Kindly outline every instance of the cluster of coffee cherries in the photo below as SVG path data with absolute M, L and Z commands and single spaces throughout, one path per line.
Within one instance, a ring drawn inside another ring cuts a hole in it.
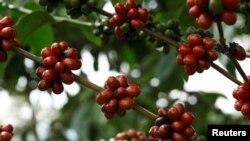
M 12 17 L 8 16 L 4 17 L 0 20 L 0 62 L 3 62 L 7 60 L 8 58 L 8 56 L 7 51 L 13 49 L 14 46 L 18 46 L 18 42 L 16 38 L 16 31 L 12 28 L 13 24 L 13 20 Z
M 109 41 L 109 37 L 114 34 L 113 33 L 112 25 L 111 27 L 108 21 L 108 19 L 102 19 L 97 21 L 98 24 L 95 25 L 95 29 L 93 30 L 93 34 L 96 35 L 96 36 L 101 38 L 103 42 L 107 43 Z
M 150 128 L 149 133 L 149 140 L 152 141 L 166 140 L 177 141 L 185 141 L 189 139 L 194 139 L 196 135 L 195 131 L 192 125 L 194 119 L 194 115 L 190 112 L 185 112 L 185 108 L 183 104 L 178 103 L 173 106 L 174 107 L 168 108 L 159 108 L 158 113 L 158 117 L 155 122 L 154 126 Z
M 230 25 L 234 25 L 237 19 L 237 17 L 235 11 L 240 2 L 240 0 L 187 0 L 186 3 L 186 5 L 190 8 L 189 11 L 189 15 L 196 19 L 196 22 L 198 26 L 204 29 L 208 29 L 212 24 L 213 21 L 217 22 L 221 22 L 222 20 L 225 24 Z
M 115 77 L 114 76 L 110 76 L 106 81 L 104 86 L 104 90 L 101 91 L 96 97 L 96 103 L 100 105 L 101 107 L 101 109 L 107 119 L 111 119 L 113 118 L 115 114 L 118 114 L 120 116 L 124 116 L 126 112 L 126 110 L 131 109 L 133 106 L 134 102 L 133 98 L 139 95 L 140 93 L 140 88 L 135 84 L 128 84 L 127 77 L 123 75 L 119 75 Z
M 215 40 L 209 37 L 204 37 L 204 38 L 198 34 L 190 34 L 187 38 L 187 43 L 181 43 L 177 50 L 178 54 L 176 58 L 177 63 L 184 66 L 184 69 L 187 75 L 191 75 L 195 73 L 196 71 L 200 73 L 210 68 L 212 62 L 218 58 L 218 56 L 217 52 L 213 50 L 216 43 Z
M 127 0 L 125 4 L 124 5 L 120 3 L 116 3 L 114 7 L 115 9 L 116 14 L 114 15 L 110 18 L 110 22 L 114 27 L 115 25 L 115 33 L 117 37 L 117 38 L 122 39 L 126 38 L 126 34 L 136 29 L 136 30 L 140 30 L 148 20 L 148 11 L 147 9 L 142 7 L 138 7 L 135 2 L 135 0 Z
M 165 36 L 172 39 L 173 40 L 178 41 L 176 42 L 180 41 L 181 34 L 180 25 L 179 21 L 174 19 L 172 19 L 162 23 L 157 23 L 155 27 L 151 30 L 157 31 L 156 32 L 160 33 Z M 163 52 L 166 54 L 168 54 L 170 46 L 164 42 L 154 37 L 151 37 L 150 40 L 152 41 L 156 48 L 163 47 Z
M 236 100 L 234 104 L 234 108 L 238 111 L 241 111 L 242 114 L 249 119 L 250 119 L 250 89 L 249 85 L 245 82 L 244 83 L 240 85 L 235 89 L 234 90 L 232 94 L 233 96 Z M 250 80 L 250 76 L 248 76 L 249 81 Z
M 64 1 L 62 0 L 39 0 L 39 4 L 42 6 L 44 6 L 47 12 L 52 12 L 54 9 L 55 8 L 58 6 L 61 1 Z
M 86 15 L 91 13 L 91 6 L 95 6 L 97 2 L 96 0 L 64 0 L 64 2 L 66 9 L 67 14 L 70 15 L 71 18 L 79 18 L 82 14 Z
M 124 140 L 129 141 L 146 141 L 146 138 L 144 133 L 139 131 L 137 131 L 133 129 L 130 129 L 125 132 L 122 132 L 117 134 L 115 139 L 118 141 L 126 141 Z
M 5 125 L 0 125 L 0 141 L 10 141 L 13 135 L 13 126 L 10 124 L 3 124 Z
M 78 60 L 78 51 L 74 48 L 69 48 L 67 43 L 64 41 L 60 41 L 62 42 L 57 42 L 53 43 L 50 47 L 43 48 L 41 52 L 41 59 L 42 57 L 44 63 L 37 68 L 36 71 L 36 75 L 41 79 L 38 84 L 38 86 L 39 90 L 43 91 L 49 89 L 47 88 L 51 88 L 54 93 L 58 94 L 62 93 L 64 89 L 63 84 L 63 83 L 68 85 L 73 83 L 74 81 L 74 76 L 72 72 L 72 70 L 76 70 L 80 69 L 81 65 L 82 65 L 80 60 Z

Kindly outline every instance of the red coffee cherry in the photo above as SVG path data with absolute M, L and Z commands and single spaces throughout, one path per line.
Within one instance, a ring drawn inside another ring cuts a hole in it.
M 213 49 L 214 45 L 215 47 L 215 43 L 214 39 L 207 37 L 203 38 L 204 49 L 205 48 L 206 50 L 210 50 Z
M 45 67 L 41 66 L 39 66 L 36 70 L 36 74 L 41 80 L 42 78 L 42 76 L 43 72 L 47 69 Z
M 44 63 L 43 65 L 46 67 L 53 67 L 58 61 L 57 57 L 53 56 L 49 56 L 43 59 Z
M 178 54 L 176 58 L 176 62 L 180 65 L 184 65 L 183 58 L 183 56 L 179 54 Z
M 202 29 L 207 29 L 212 25 L 212 21 L 211 17 L 207 14 L 205 13 L 204 13 L 200 14 L 200 15 L 197 19 L 196 21 L 199 27 L 204 28 Z
M 136 8 L 136 5 L 135 0 L 127 0 L 125 4 L 125 7 L 128 12 L 129 9 Z
M 57 62 L 54 67 L 55 70 L 60 73 L 64 72 L 66 68 L 63 62 Z
M 12 50 L 14 45 L 15 45 L 15 44 L 14 40 L 10 39 L 4 39 L 6 40 L 2 40 L 1 43 L 2 48 L 6 50 Z
M 71 71 L 67 70 L 69 71 L 66 71 L 62 73 L 60 73 L 60 78 L 62 82 L 68 85 L 72 84 L 74 81 L 74 76 Z
M 203 45 L 203 41 L 202 37 L 198 34 L 190 34 L 187 38 L 187 40 L 191 47 L 192 46 L 193 47 L 194 46 Z
M 195 0 L 187 0 L 186 3 L 187 6 L 191 8 L 192 7 L 196 4 Z
M 126 10 L 123 4 L 119 3 L 116 3 L 114 7 L 115 9 L 116 14 L 119 15 L 126 16 Z
M 73 48 L 68 48 L 64 53 L 66 58 L 77 59 L 78 59 L 78 53 L 77 49 Z
M 118 99 L 122 99 L 123 98 L 129 96 L 127 91 L 126 88 L 122 87 L 120 87 L 116 89 L 114 93 L 114 98 Z
M 170 108 L 169 108 L 168 112 L 168 116 L 171 121 L 175 121 L 179 119 L 181 115 L 180 114 L 177 108 L 173 107 L 172 107 Z
M 116 76 L 117 81 L 118 80 L 121 87 L 127 87 L 128 85 L 128 81 L 126 76 L 122 75 L 117 75 L 119 76 Z
M 227 10 L 235 10 L 238 5 L 239 5 L 240 1 L 241 0 L 223 0 L 223 2 L 222 0 L 223 4 Z
M 115 29 L 115 34 L 118 39 L 124 39 L 125 37 L 125 33 L 121 30 L 120 26 L 116 26 Z
M 50 56 L 54 56 L 53 55 L 52 51 L 50 47 L 46 47 L 41 50 L 41 55 L 43 59 Z
M 11 39 L 15 38 L 16 34 L 16 31 L 11 27 L 7 27 L 3 28 L 0 32 L 0 37 L 7 39 Z
M 114 113 L 106 112 L 104 112 L 105 117 L 108 119 L 112 119 L 114 117 Z
M 132 20 L 132 19 L 136 19 L 138 15 L 138 10 L 135 8 L 133 8 L 129 10 L 127 14 L 127 17 Z
M 4 131 L 11 133 L 13 132 L 13 126 L 10 124 L 3 124 L 5 125 L 1 125 L 1 130 Z
M 130 21 L 130 25 L 134 28 L 138 30 L 142 29 L 143 25 L 143 22 L 137 19 L 134 19 Z
M 62 61 L 67 69 L 72 70 L 76 70 L 81 68 L 81 62 L 78 60 L 73 59 L 69 58 L 64 58 Z
M 214 51 L 212 50 L 208 50 L 206 53 L 210 60 L 214 61 L 218 58 L 218 54 Z
M 114 26 L 119 26 L 124 22 L 125 18 L 124 16 L 118 15 L 114 15 L 114 16 L 110 18 L 110 23 Z
M 13 21 L 12 17 L 8 16 L 3 17 L 0 21 L 0 30 L 4 28 L 5 27 L 11 27 L 13 25 Z
M 62 82 L 58 80 L 57 80 L 55 81 L 54 81 L 52 85 L 52 89 L 53 93 L 58 94 L 62 93 L 64 90 L 64 88 Z
M 196 5 L 195 5 L 189 9 L 189 15 L 193 17 L 193 18 L 197 18 L 202 12 L 200 8 L 201 7 L 199 7 Z
M 38 84 L 38 88 L 40 91 L 44 91 L 48 89 L 52 86 L 52 82 L 47 81 L 43 79 L 41 80 L 40 80 Z
M 195 4 L 199 6 L 201 8 L 205 7 L 207 3 L 207 0 L 195 0 Z
M 147 22 L 148 18 L 148 10 L 145 8 L 140 7 L 139 9 L 138 7 L 138 19 L 143 22 L 145 22 L 143 23 Z
M 112 89 L 110 90 L 114 90 L 118 88 L 119 86 L 120 88 L 120 84 L 119 81 L 115 78 L 117 77 L 111 76 L 109 77 L 108 78 L 106 82 L 104 87 L 107 88 Z
M 65 51 L 68 47 L 68 43 L 65 41 L 61 41 L 60 40 L 59 45 L 62 49 L 63 50 Z
M 184 121 L 174 121 L 171 126 L 174 131 L 179 132 L 183 131 L 185 126 L 186 125 L 182 122 Z
M 130 84 L 126 89 L 126 90 L 128 94 L 128 96 L 132 97 L 136 97 L 137 96 L 140 94 L 140 87 L 139 89 L 138 85 L 134 84 Z
M 183 56 L 185 56 L 190 53 L 192 52 L 192 48 L 190 46 L 183 44 L 181 44 L 178 49 L 178 53 Z M 193 40 L 192 38 L 191 40 Z
M 241 109 L 243 105 L 244 104 L 246 103 L 242 100 L 236 100 L 234 104 L 234 108 L 238 111 L 241 111 Z
M 221 16 L 222 21 L 226 23 L 228 25 L 232 25 L 236 23 L 237 19 L 236 13 L 233 11 L 224 11 Z
M 194 115 L 193 114 L 189 112 L 185 112 L 181 117 L 181 119 L 183 122 L 184 123 L 187 125 L 191 125 L 194 119 Z
M 178 103 L 174 106 L 179 112 L 181 116 L 185 111 L 185 106 L 183 104 L 179 103 Z
M 185 136 L 181 133 L 175 132 L 172 133 L 171 141 L 186 141 L 187 140 Z
M 96 97 L 96 102 L 100 105 L 101 105 L 107 102 L 112 98 L 113 94 L 113 92 L 109 89 L 105 89 L 99 93 Z
M 196 65 L 197 59 L 193 54 L 188 54 L 184 57 L 183 62 L 186 66 L 187 65 L 193 66 Z
M 238 45 L 235 47 L 235 51 L 234 54 L 233 54 L 236 59 L 242 61 L 240 60 L 244 60 L 246 57 L 246 52 L 244 48 L 242 46 Z
M 0 135 L 3 137 L 3 141 L 10 141 L 13 135 L 12 134 L 12 133 L 6 131 L 2 131 Z
M 103 104 L 101 109 L 104 113 L 105 112 L 115 113 L 118 107 L 118 103 L 116 99 L 112 99 L 110 100 L 106 103 Z
M 132 108 L 132 107 L 134 103 L 133 99 L 130 97 L 126 97 L 119 100 L 119 107 L 124 110 L 126 110 Z
M 191 138 L 195 133 L 195 131 L 193 127 L 191 126 L 187 127 L 186 127 L 183 132 L 185 136 Z
M 57 72 L 53 69 L 47 69 L 43 72 L 42 77 L 43 79 L 47 81 L 54 81 L 55 80 L 57 76 Z
M 198 46 L 194 46 L 192 50 L 192 54 L 196 56 L 198 58 L 200 58 L 204 56 L 206 52 L 206 51 L 203 46 L 199 45 Z

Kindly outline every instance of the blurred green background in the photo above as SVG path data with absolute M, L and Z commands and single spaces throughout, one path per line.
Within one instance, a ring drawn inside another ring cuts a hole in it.
M 40 6 L 37 0 L 0 0 L 0 12 L 1 17 L 8 15 L 13 16 L 15 23 L 14 27 L 17 31 L 17 37 L 20 42 L 20 47 L 38 56 L 42 47 L 49 46 L 56 41 L 67 41 L 70 46 L 76 48 L 81 52 L 83 65 L 81 70 L 74 73 L 95 83 L 102 86 L 106 78 L 110 75 L 124 74 L 128 76 L 130 82 L 137 83 L 141 88 L 142 92 L 140 96 L 136 98 L 136 102 L 156 114 L 158 106 L 170 106 L 177 102 L 183 102 L 186 106 L 186 110 L 193 112 L 196 118 L 194 124 L 196 131 L 200 138 L 206 137 L 207 129 L 207 124 L 250 124 L 242 116 L 226 113 L 220 107 L 214 106 L 218 98 L 227 98 L 225 95 L 217 92 L 197 91 L 190 91 L 184 87 L 189 79 L 185 74 L 182 67 L 178 65 L 175 61 L 176 52 L 174 47 L 169 46 L 170 50 L 168 54 L 164 54 L 161 48 L 155 48 L 148 38 L 139 38 L 130 42 L 119 40 L 112 34 L 108 37 L 102 38 L 95 36 L 93 32 L 98 28 L 92 25 L 97 23 L 106 18 L 95 13 L 92 13 L 87 16 L 83 15 L 76 19 L 73 19 L 67 15 L 64 6 L 60 4 L 53 12 L 47 13 L 44 7 Z M 19 55 L 9 51 L 9 58 L 7 62 L 0 64 L 0 124 L 5 123 L 11 123 L 15 126 L 13 141 L 96 141 L 102 139 L 108 139 L 114 137 L 118 133 L 127 130 L 131 128 L 142 131 L 148 134 L 148 130 L 153 126 L 154 122 L 147 118 L 132 110 L 128 111 L 125 117 L 116 117 L 111 120 L 106 120 L 103 115 L 99 107 L 95 102 L 96 91 L 80 86 L 76 83 L 70 86 L 66 86 L 65 92 L 60 95 L 56 95 L 49 92 L 42 92 L 36 89 L 36 85 L 39 80 L 35 74 L 36 64 L 30 60 L 26 59 Z M 172 1 L 168 0 L 136 0 L 148 9 L 152 15 L 152 21 L 160 23 L 166 23 L 172 19 L 179 20 L 182 38 L 180 39 L 185 41 L 186 31 L 190 26 L 196 26 L 193 19 L 188 15 L 188 9 L 185 4 L 185 0 Z M 226 37 L 227 41 L 244 36 L 244 39 L 249 39 L 249 16 L 245 17 L 238 11 L 239 20 L 235 26 L 229 27 L 225 27 Z M 98 0 L 97 6 L 113 12 L 112 4 L 118 2 L 124 2 L 124 0 Z M 232 75 L 237 75 L 232 64 L 222 55 L 219 60 Z M 214 33 L 214 37 L 218 39 L 217 31 L 215 27 L 211 27 L 209 31 Z M 204 83 L 208 88 L 212 86 L 206 85 L 206 80 L 202 79 L 197 83 Z M 222 84 L 221 87 L 232 90 L 235 88 L 228 88 Z M 249 43 L 244 47 L 249 49 Z M 214 78 L 210 78 L 216 81 L 221 81 Z M 234 103 L 231 103 L 231 109 Z M 193 85 L 194 88 L 198 86 Z

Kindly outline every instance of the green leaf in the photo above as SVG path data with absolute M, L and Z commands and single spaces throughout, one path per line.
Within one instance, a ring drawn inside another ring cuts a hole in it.
M 32 34 L 33 33 L 37 30 L 44 25 L 49 23 L 53 21 L 53 18 L 50 16 L 45 12 L 41 11 L 36 11 L 38 12 L 33 12 L 33 13 L 22 16 L 18 22 L 16 24 L 15 28 L 18 34 L 17 33 L 17 37 L 20 42 L 23 42 L 27 40 Z M 44 36 L 48 36 L 46 34 L 45 32 Z
M 46 24 L 48 25 L 44 25 L 31 34 L 29 38 L 27 38 L 27 39 L 24 43 L 30 46 L 31 48 L 30 52 L 36 55 L 40 55 L 40 53 L 41 49 L 45 47 L 46 46 L 50 46 L 50 44 L 54 41 L 53 30 L 50 25 Z

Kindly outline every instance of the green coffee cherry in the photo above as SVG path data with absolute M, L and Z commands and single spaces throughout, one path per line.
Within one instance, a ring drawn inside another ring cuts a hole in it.
M 222 0 L 209 0 L 209 6 L 208 4 L 209 11 L 215 15 L 220 14 L 222 13 L 224 9 L 223 6 Z

